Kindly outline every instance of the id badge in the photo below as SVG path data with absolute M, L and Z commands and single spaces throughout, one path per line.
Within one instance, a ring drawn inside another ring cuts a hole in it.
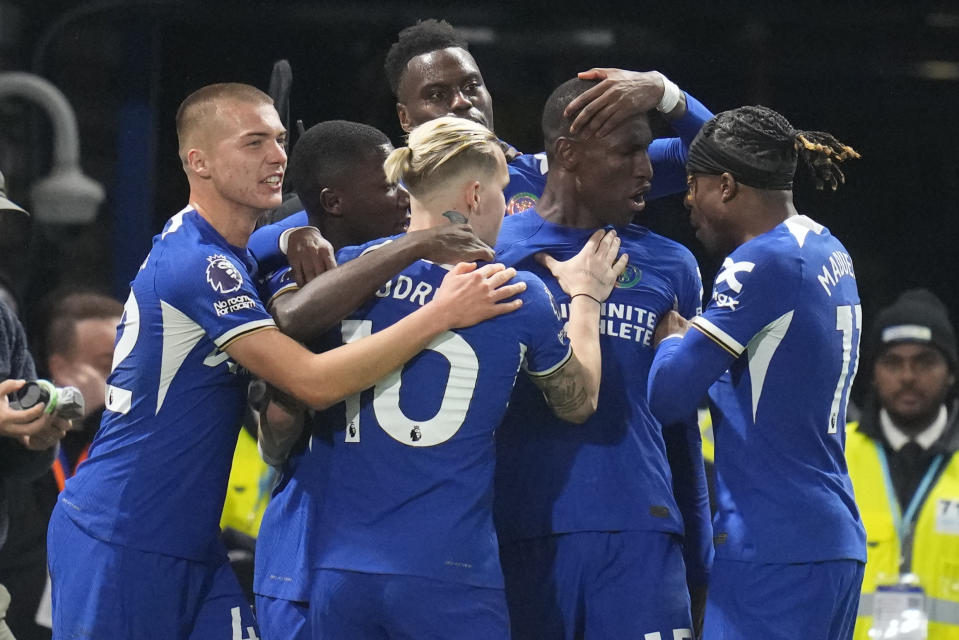
M 873 622 L 868 634 L 869 638 L 879 640 L 927 640 L 928 617 L 925 594 L 920 586 L 908 584 L 880 585 L 874 594 Z

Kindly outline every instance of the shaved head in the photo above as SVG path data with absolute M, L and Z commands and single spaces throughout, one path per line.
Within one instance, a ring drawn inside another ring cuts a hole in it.
M 204 146 L 210 139 L 217 139 L 216 134 L 222 119 L 224 107 L 231 103 L 268 104 L 272 105 L 273 101 L 270 96 L 253 86 L 239 83 L 219 83 L 206 86 L 192 93 L 181 103 L 176 115 L 176 125 L 181 161 L 186 165 L 186 157 L 189 149 Z

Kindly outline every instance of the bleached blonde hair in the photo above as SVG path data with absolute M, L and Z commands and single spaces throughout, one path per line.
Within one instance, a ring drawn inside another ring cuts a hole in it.
M 424 123 L 409 133 L 407 146 L 395 149 L 384 162 L 384 169 L 389 182 L 401 182 L 414 196 L 430 191 L 467 168 L 479 170 L 484 174 L 491 174 L 496 168 L 498 155 L 502 155 L 501 143 L 492 132 L 481 124 L 462 118 L 445 116 Z

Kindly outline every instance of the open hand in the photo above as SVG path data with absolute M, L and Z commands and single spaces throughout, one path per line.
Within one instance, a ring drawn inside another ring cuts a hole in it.
M 671 310 L 661 317 L 654 332 L 653 341 L 654 349 L 664 339 L 669 336 L 674 334 L 685 335 L 689 327 L 689 321 L 674 310 Z
M 287 256 L 296 284 L 302 288 L 307 283 L 320 274 L 336 266 L 333 247 L 315 227 L 308 226 L 295 229 L 288 235 Z
M 459 262 L 490 261 L 494 258 L 494 251 L 474 233 L 471 226 L 467 224 L 448 224 L 408 233 L 412 241 L 421 242 L 422 246 L 420 253 L 421 257 L 435 263 L 444 264 L 455 264 Z
M 522 305 L 522 299 L 506 300 L 526 290 L 526 282 L 508 283 L 516 275 L 516 270 L 497 263 L 489 264 L 477 269 L 476 263 L 458 263 L 443 279 L 430 304 L 438 307 L 442 317 L 449 328 L 461 328 L 474 325 L 484 320 L 516 310 Z
M 548 269 L 557 279 L 562 289 L 571 297 L 583 294 L 601 302 L 609 296 L 619 276 L 625 269 L 628 263 L 627 254 L 618 255 L 621 241 L 614 230 L 605 231 L 601 229 L 595 232 L 576 256 L 561 262 L 544 253 L 538 253 L 535 257 L 537 261 Z
M 564 114 L 568 118 L 575 116 L 569 132 L 586 137 L 604 137 L 625 121 L 656 108 L 664 95 L 664 76 L 658 72 L 641 72 L 610 68 L 593 68 L 588 71 L 579 73 L 578 78 L 586 80 L 601 80 L 598 84 L 575 98 L 566 108 Z

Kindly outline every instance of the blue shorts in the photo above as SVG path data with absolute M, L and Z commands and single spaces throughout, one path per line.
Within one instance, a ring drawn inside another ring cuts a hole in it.
M 336 640 L 449 640 L 503 640 L 509 637 L 509 623 L 504 593 L 499 589 L 484 588 L 413 576 L 363 573 L 319 568 L 313 575 L 313 591 L 310 607 L 315 637 Z
M 513 640 L 592 638 L 692 638 L 690 605 L 681 546 L 678 537 L 668 533 L 649 531 L 624 532 L 576 532 L 514 542 L 502 546 L 500 554 L 504 572 Z
M 311 640 L 309 603 L 293 601 L 257 594 L 255 596 L 256 615 L 260 630 L 260 640 Z
M 716 559 L 710 576 L 703 640 L 752 640 L 756 638 L 767 640 L 847 640 L 852 638 L 857 614 L 864 564 L 854 560 L 840 560 L 824 562 L 792 564 L 768 564 Z
M 99 540 L 85 533 L 64 513 L 62 503 L 58 502 L 51 517 L 48 532 L 48 559 L 52 586 L 53 640 L 64 640 L 128 638 L 138 640 L 252 640 L 258 633 L 251 609 L 226 558 L 220 563 L 207 563 L 126 548 Z

